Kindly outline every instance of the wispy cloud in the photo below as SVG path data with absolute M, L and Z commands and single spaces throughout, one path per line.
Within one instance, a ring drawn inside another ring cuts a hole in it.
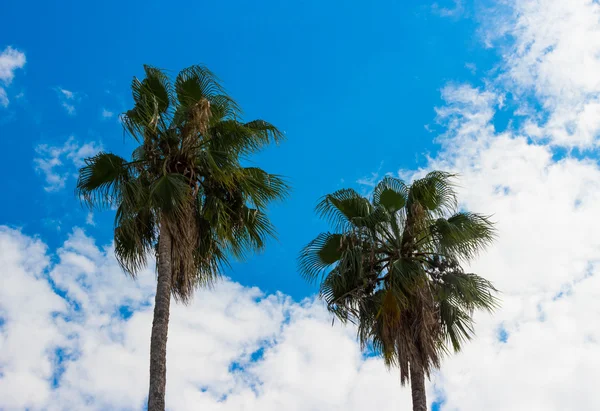
M 375 187 L 378 181 L 379 177 L 379 172 L 374 172 L 369 176 L 367 176 L 359 178 L 356 182 L 360 185 L 366 186 L 371 188 Z
M 10 85 L 15 75 L 15 71 L 24 67 L 26 60 L 25 54 L 18 50 L 8 46 L 0 54 L 0 84 L 4 85 L 0 87 L 0 106 L 7 107 L 9 103 L 9 99 L 5 87 Z
M 383 166 L 383 162 L 381 162 L 377 171 L 376 172 L 372 172 L 369 176 L 364 176 L 360 178 L 356 181 L 356 183 L 365 187 L 367 191 L 371 192 L 372 190 L 377 184 L 382 176 L 381 175 L 381 171 Z
M 52 146 L 45 144 L 38 145 L 35 150 L 37 155 L 34 161 L 35 169 L 44 176 L 46 183 L 45 190 L 49 192 L 57 191 L 65 187 L 66 182 L 74 173 L 76 169 L 83 166 L 85 158 L 92 156 L 102 149 L 101 145 L 95 142 L 90 142 L 82 144 L 78 143 L 74 137 L 70 137 L 63 145 L 56 146 Z
M 0 106 L 7 107 L 9 103 L 8 95 L 7 94 L 5 89 L 1 87 L 0 88 Z
M 465 6 L 464 8 L 463 0 L 452 0 L 452 4 L 449 6 L 443 6 L 436 2 L 431 6 L 433 13 L 438 15 L 442 17 L 458 17 L 462 15 L 465 11 Z
M 477 67 L 475 63 L 467 62 L 464 66 L 471 74 L 475 75 L 477 71 Z
M 71 91 L 64 89 L 59 89 L 59 91 L 63 94 L 66 99 L 73 99 L 74 97 L 74 93 Z
M 103 109 L 101 114 L 102 118 L 107 119 L 112 118 L 114 116 L 114 112 L 108 110 L 104 108 Z
M 61 105 L 66 111 L 71 116 L 76 114 L 76 109 L 75 104 L 80 101 L 80 96 L 76 93 L 72 91 L 59 87 L 57 87 L 56 90 L 58 94 L 59 102 L 60 100 Z
M 500 3 L 511 7 L 493 9 L 485 21 L 483 33 L 489 45 L 502 48 L 503 58 L 503 74 L 497 79 L 500 86 L 510 88 L 517 100 L 526 101 L 526 97 L 533 97 L 543 109 L 543 113 L 536 111 L 536 107 L 520 107 L 520 113 L 527 113 L 526 131 L 531 137 L 539 140 L 548 139 L 552 144 L 583 148 L 591 148 L 598 145 L 600 134 L 600 38 L 600 5 L 597 1 L 575 0 L 571 1 L 557 0 L 517 0 Z
M 92 211 L 91 211 L 87 214 L 86 219 L 86 224 L 89 225 L 94 226 L 96 225 L 94 219 L 94 215 Z

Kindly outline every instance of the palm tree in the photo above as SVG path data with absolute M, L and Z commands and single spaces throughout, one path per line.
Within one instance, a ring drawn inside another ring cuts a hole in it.
M 150 252 L 155 252 L 157 265 L 157 283 L 150 349 L 150 375 L 148 411 L 165 410 L 166 353 L 170 300 L 171 295 L 177 301 L 188 302 L 197 287 L 211 284 L 217 279 L 229 257 L 244 258 L 249 252 L 263 249 L 266 239 L 275 233 L 265 211 L 268 203 L 286 196 L 288 187 L 281 177 L 266 172 L 259 168 L 242 166 L 242 161 L 272 142 L 279 142 L 283 136 L 277 128 L 261 119 L 242 123 L 240 109 L 226 93 L 215 76 L 206 67 L 194 66 L 182 70 L 172 82 L 162 70 L 144 65 L 145 79 L 133 79 L 131 87 L 135 106 L 121 117 L 126 131 L 138 143 L 129 161 L 114 154 L 103 152 L 86 160 L 86 164 L 80 171 L 77 187 L 79 197 L 93 208 L 116 208 L 114 242 L 116 258 L 125 272 L 133 277 L 145 266 Z
M 488 217 L 458 210 L 452 175 L 444 172 L 432 172 L 408 185 L 396 178 L 386 177 L 377 185 L 370 200 L 351 189 L 343 189 L 324 197 L 317 206 L 317 213 L 332 223 L 335 231 L 320 234 L 303 249 L 299 258 L 300 271 L 310 280 L 321 280 L 319 295 L 336 318 L 357 325 L 358 337 L 363 348 L 369 347 L 382 356 L 387 367 L 399 367 L 402 386 L 410 380 L 414 411 L 426 411 L 425 378 L 435 368 L 439 367 L 442 356 L 450 351 L 449 346 L 458 351 L 464 342 L 473 336 L 473 313 L 475 309 L 493 310 L 497 305 L 494 287 L 490 282 L 474 274 L 464 272 L 462 264 L 470 261 L 494 240 L 495 230 Z

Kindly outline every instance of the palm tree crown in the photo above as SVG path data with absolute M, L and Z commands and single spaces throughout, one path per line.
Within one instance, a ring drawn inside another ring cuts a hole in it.
M 206 67 L 194 66 L 180 71 L 173 83 L 163 71 L 149 66 L 144 66 L 145 78 L 132 80 L 134 107 L 121 116 L 126 132 L 139 142 L 129 161 L 114 154 L 103 152 L 87 160 L 80 172 L 77 188 L 78 195 L 92 207 L 116 207 L 114 239 L 116 256 L 124 271 L 133 276 L 146 265 L 148 253 L 155 250 L 160 232 L 167 229 L 171 238 L 172 295 L 179 300 L 188 301 L 195 287 L 210 283 L 219 275 L 221 266 L 227 263 L 229 255 L 244 257 L 247 252 L 263 248 L 267 236 L 273 235 L 273 228 L 265 214 L 265 208 L 270 201 L 284 197 L 288 188 L 282 178 L 257 168 L 241 166 L 242 161 L 268 144 L 282 140 L 283 135 L 276 127 L 262 120 L 242 122 L 240 109 L 219 84 L 218 80 Z
M 408 380 L 410 369 L 417 368 L 429 375 L 430 369 L 439 367 L 441 358 L 449 346 L 458 351 L 464 341 L 473 336 L 472 314 L 475 309 L 493 310 L 497 304 L 493 284 L 477 275 L 464 272 L 462 264 L 468 262 L 493 241 L 496 233 L 488 217 L 458 210 L 452 175 L 444 172 L 432 172 L 408 185 L 396 178 L 385 177 L 375 188 L 371 198 L 366 198 L 351 189 L 343 189 L 324 197 L 317 206 L 317 212 L 332 224 L 335 231 L 320 234 L 304 248 L 299 257 L 299 269 L 310 280 L 321 279 L 320 294 L 333 314 L 343 322 L 351 321 L 357 325 L 359 338 L 363 346 L 370 346 L 383 356 L 386 366 L 399 366 L 402 385 Z

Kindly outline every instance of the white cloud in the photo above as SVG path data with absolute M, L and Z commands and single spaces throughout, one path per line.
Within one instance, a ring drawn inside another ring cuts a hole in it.
M 75 106 L 66 102 L 62 102 L 62 107 L 65 108 L 65 109 L 69 115 L 75 115 L 76 111 Z
M 58 97 L 62 107 L 66 110 L 69 115 L 76 115 L 76 109 L 75 104 L 81 100 L 79 94 L 63 88 L 57 86 L 56 90 L 58 94 Z
M 0 329 L 0 396 L 3 409 L 23 409 L 29 406 L 41 405 L 49 400 L 50 388 L 48 381 L 52 377 L 53 367 L 53 351 L 56 346 L 65 343 L 65 336 L 61 333 L 59 317 L 55 317 L 55 313 L 65 312 L 67 308 L 66 302 L 53 292 L 49 283 L 44 277 L 43 270 L 49 263 L 45 245 L 38 240 L 27 237 L 2 227 L 0 231 L 0 264 L 2 275 L 2 287 L 0 287 L 0 315 L 2 322 Z M 28 396 L 20 394 L 27 387 Z
M 100 248 L 78 228 L 57 252 L 49 252 L 43 243 L 3 226 L 0 230 L 0 265 L 4 281 L 0 294 L 0 311 L 5 322 L 0 329 L 0 360 L 0 404 L 4 410 L 61 410 L 142 409 L 147 388 L 149 339 L 155 276 L 151 268 L 141 273 L 136 281 L 127 278 L 118 267 L 111 248 Z M 248 288 L 224 279 L 214 290 L 200 290 L 190 306 L 172 305 L 168 352 L 167 401 L 170 409 L 183 410 L 209 409 L 220 410 L 362 410 L 369 406 L 391 411 L 410 405 L 410 390 L 399 388 L 399 376 L 385 369 L 379 359 L 363 358 L 351 329 L 331 325 L 329 316 L 321 305 L 310 298 L 298 304 L 282 294 L 265 295 L 256 288 Z M 132 312 L 129 319 L 119 315 L 119 310 Z M 63 360 L 57 365 L 56 352 L 61 353 Z M 61 299 L 50 283 L 65 296 Z
M 600 376 L 600 330 L 593 325 L 600 310 L 600 280 L 598 265 L 600 258 L 600 222 L 596 217 L 600 204 L 600 168 L 596 160 L 567 157 L 556 160 L 550 146 L 531 142 L 526 135 L 510 130 L 498 134 L 491 123 L 501 101 L 499 92 L 478 89 L 465 85 L 451 85 L 442 90 L 446 105 L 437 110 L 438 120 L 449 130 L 439 139 L 444 148 L 439 155 L 430 159 L 428 168 L 460 172 L 459 190 L 463 205 L 470 210 L 491 214 L 498 223 L 499 241 L 472 266 L 473 270 L 492 280 L 502 292 L 503 306 L 495 316 L 478 315 L 477 340 L 469 344 L 462 353 L 445 360 L 437 383 L 445 391 L 446 402 L 442 410 L 561 410 L 600 409 L 600 399 L 596 395 L 596 382 Z M 509 336 L 505 343 L 498 338 L 501 330 Z
M 114 116 L 114 112 L 110 111 L 106 109 L 103 109 L 102 112 L 102 118 L 106 119 L 111 118 Z
M 473 264 L 472 270 L 492 280 L 502 292 L 503 306 L 495 315 L 477 314 L 477 337 L 459 354 L 446 359 L 433 383 L 445 395 L 444 411 L 564 410 L 600 409 L 595 383 L 600 379 L 600 329 L 596 324 L 600 311 L 600 219 L 600 170 L 595 151 L 578 157 L 556 155 L 554 147 L 595 147 L 598 128 L 600 34 L 598 4 L 591 1 L 521 0 L 507 3 L 511 11 L 484 21 L 490 45 L 509 35 L 511 42 L 502 42 L 504 61 L 500 75 L 483 88 L 453 83 L 443 88 L 444 105 L 436 110 L 438 122 L 448 130 L 439 139 L 443 150 L 429 161 L 428 167 L 460 172 L 460 198 L 469 210 L 492 214 L 499 227 L 498 243 Z M 0 231 L 0 268 L 4 282 L 0 292 L 0 370 L 0 403 L 4 409 L 141 409 L 146 388 L 148 344 L 154 276 L 150 269 L 133 282 L 121 274 L 108 248 L 100 249 L 78 229 L 58 252 L 48 251 L 40 241 L 5 228 Z M 212 292 L 201 291 L 189 307 L 173 306 L 169 345 L 168 401 L 172 409 L 259 410 L 319 410 L 398 409 L 410 407 L 409 389 L 399 389 L 397 375 L 387 373 L 377 359 L 362 359 L 351 330 L 329 326 L 329 319 L 321 306 L 310 299 L 299 304 L 282 295 L 264 296 L 256 289 L 225 281 Z M 498 133 L 492 121 L 509 93 L 517 96 L 517 102 L 534 102 L 540 105 L 522 103 L 516 111 L 526 118 Z M 57 346 L 69 355 L 58 388 L 51 385 Z M 121 319 L 116 313 L 124 305 L 134 312 L 128 320 Z M 50 281 L 68 294 L 66 299 L 59 297 L 50 286 Z M 251 362 L 252 354 L 263 348 L 260 360 Z M 403 171 L 407 179 L 416 174 Z
M 502 92 L 477 89 L 467 85 L 449 85 L 441 92 L 447 104 L 437 109 L 438 120 L 448 131 L 439 138 L 443 148 L 440 154 L 429 160 L 428 168 L 455 171 L 460 174 L 460 196 L 466 209 L 489 214 L 498 222 L 499 241 L 473 265 L 473 270 L 492 280 L 502 292 L 503 306 L 495 316 L 478 315 L 477 339 L 468 345 L 463 352 L 444 361 L 437 385 L 445 392 L 446 400 L 443 410 L 559 410 L 600 409 L 595 383 L 600 377 L 600 331 L 593 324 L 600 310 L 600 279 L 598 268 L 600 257 L 600 222 L 595 216 L 600 206 L 600 167 L 595 159 L 566 157 L 556 160 L 551 146 L 531 142 L 527 135 L 511 129 L 498 134 L 491 121 L 502 102 Z M 500 331 L 508 336 L 506 343 L 499 340 Z M 402 172 L 405 178 L 411 178 L 411 172 Z
M 5 89 L 1 87 L 0 88 L 0 106 L 7 107 L 9 103 L 9 100 Z
M 499 2 L 510 9 L 506 14 L 494 9 L 482 22 L 490 44 L 501 44 L 504 59 L 497 77 L 486 79 L 484 89 L 462 84 L 449 84 L 441 91 L 445 104 L 436 109 L 437 120 L 447 131 L 439 137 L 442 151 L 430 159 L 427 168 L 418 172 L 402 170 L 400 175 L 408 179 L 421 175 L 431 169 L 443 169 L 458 172 L 462 205 L 470 210 L 491 214 L 498 223 L 499 237 L 496 245 L 472 265 L 473 271 L 491 279 L 502 292 L 503 306 L 495 315 L 477 314 L 477 337 L 460 353 L 445 360 L 435 382 L 444 395 L 443 411 L 565 410 L 600 409 L 595 382 L 600 378 L 600 329 L 595 325 L 600 309 L 600 222 L 596 215 L 600 205 L 600 169 L 597 152 L 600 106 L 600 4 L 592 1 L 517 1 Z M 515 117 L 504 131 L 495 130 L 494 118 L 510 94 L 514 95 Z M 555 147 L 591 149 L 574 156 L 557 152 Z
M 379 180 L 379 175 L 377 172 L 373 172 L 370 176 L 366 176 L 359 179 L 357 181 L 358 184 L 372 188 L 376 185 Z
M 600 129 L 600 78 L 597 73 L 600 69 L 600 5 L 597 1 L 585 0 L 517 0 L 498 3 L 504 5 L 502 10 L 494 9 L 481 25 L 486 28 L 485 35 L 489 43 L 503 47 L 505 73 L 499 80 L 522 100 L 532 93 L 543 109 L 542 115 L 527 119 L 525 126 L 531 137 L 549 139 L 552 144 L 585 148 L 597 146 Z
M 50 146 L 46 144 L 38 145 L 35 150 L 37 156 L 34 160 L 34 164 L 37 171 L 44 175 L 46 182 L 45 191 L 56 191 L 64 188 L 66 182 L 70 176 L 72 176 L 75 170 L 83 166 L 85 158 L 93 156 L 102 149 L 101 145 L 95 142 L 89 142 L 82 144 L 78 143 L 73 137 L 69 137 L 62 146 Z
M 74 93 L 71 91 L 65 89 L 59 88 L 60 93 L 68 100 L 70 100 L 74 99 Z
M 94 215 L 92 211 L 91 211 L 87 214 L 86 219 L 86 224 L 93 226 L 95 226 L 96 225 L 94 219 Z
M 9 86 L 14 78 L 14 74 L 17 69 L 23 68 L 26 62 L 26 58 L 24 53 L 9 46 L 0 53 L 0 82 L 5 86 Z M 7 107 L 9 103 L 9 100 L 5 88 L 0 86 L 0 106 Z
M 475 63 L 467 62 L 464 66 L 471 74 L 475 75 L 477 71 L 477 67 Z
M 442 17 L 456 17 L 460 16 L 464 13 L 465 9 L 464 7 L 463 0 L 451 0 L 450 3 L 453 3 L 449 6 L 445 7 L 436 2 L 435 1 L 431 7 L 433 13 L 438 15 Z
M 377 171 L 372 173 L 368 176 L 364 176 L 358 179 L 356 183 L 364 187 L 362 187 L 366 192 L 370 192 L 376 185 L 381 178 L 380 174 L 383 166 L 383 162 L 381 162 Z

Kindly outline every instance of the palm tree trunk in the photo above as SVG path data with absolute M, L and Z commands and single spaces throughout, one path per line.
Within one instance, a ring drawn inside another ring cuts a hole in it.
M 166 351 L 171 291 L 171 235 L 166 227 L 163 226 L 160 233 L 158 248 L 158 272 L 157 287 L 155 299 L 154 316 L 152 328 L 150 354 L 150 377 L 148 401 L 148 411 L 165 411 L 166 361 Z
M 422 368 L 417 366 L 413 367 L 411 363 L 410 368 L 410 382 L 411 386 L 413 407 L 413 411 L 427 411 L 427 405 L 425 387 L 425 378 L 424 373 Z

